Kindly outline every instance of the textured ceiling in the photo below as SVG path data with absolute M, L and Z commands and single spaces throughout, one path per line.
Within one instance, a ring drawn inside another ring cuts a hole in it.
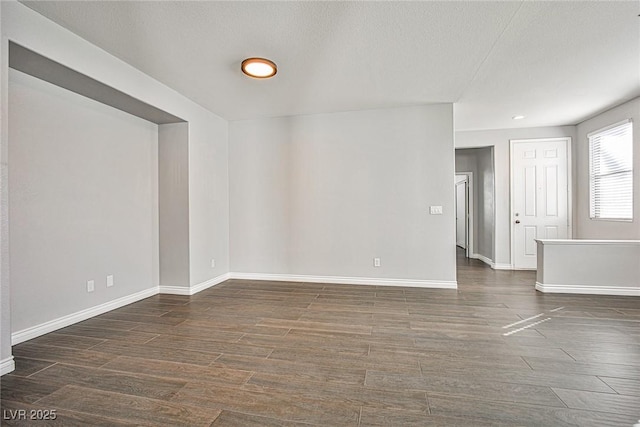
M 455 125 L 458 130 L 573 124 L 640 94 L 640 2 L 549 1 L 499 2 L 464 1 L 386 2 L 134 2 L 130 1 L 38 2 L 26 1 L 26 5 L 174 89 L 213 112 L 229 120 L 378 108 L 455 101 Z M 249 79 L 239 71 L 240 61 L 249 56 L 264 56 L 278 63 L 278 76 L 266 81 Z M 525 114 L 525 120 L 513 121 L 512 115 Z

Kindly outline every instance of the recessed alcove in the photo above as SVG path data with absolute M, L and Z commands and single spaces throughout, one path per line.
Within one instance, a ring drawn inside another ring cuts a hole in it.
M 177 292 L 188 292 L 190 284 L 189 255 L 189 122 L 14 42 L 9 40 L 10 98 L 21 100 L 20 105 L 9 102 L 9 152 L 15 154 L 9 167 L 9 196 L 14 202 L 12 223 L 25 233 L 12 233 L 10 251 L 16 266 L 12 274 L 13 299 L 12 320 L 13 345 L 43 333 L 36 326 L 52 317 L 59 318 L 66 313 L 38 308 L 34 302 L 28 303 L 29 295 L 42 295 L 44 304 L 62 297 L 78 312 L 85 306 L 95 306 L 105 298 L 113 299 L 140 292 L 150 285 L 162 286 Z M 65 259 L 56 255 L 66 252 L 71 256 L 83 259 L 84 271 L 64 269 Z M 105 290 L 104 278 L 115 273 L 115 287 Z M 83 288 L 86 280 L 95 280 L 96 290 L 90 294 Z M 53 267 L 40 272 L 27 266 L 35 264 Z M 53 198 L 49 213 L 42 206 L 48 197 Z M 133 186 L 116 184 L 118 180 L 136 182 Z M 41 248 L 59 245 L 58 250 L 48 251 Z M 53 175 L 54 171 L 65 170 L 67 174 Z M 56 292 L 47 297 L 48 289 Z M 54 264 L 62 266 L 57 273 Z M 32 198 L 30 192 L 41 196 Z

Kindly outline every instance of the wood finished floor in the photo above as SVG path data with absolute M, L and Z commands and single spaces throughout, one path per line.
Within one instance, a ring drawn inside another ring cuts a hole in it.
M 315 425 L 324 426 L 481 426 L 485 425 L 578 426 L 631 426 L 640 419 L 640 299 L 636 297 L 585 296 L 540 294 L 534 290 L 534 272 L 493 271 L 478 261 L 458 258 L 458 291 L 391 287 L 239 281 L 234 279 L 190 297 L 158 295 L 13 347 L 17 370 L 1 378 L 2 425 L 34 425 L 273 426 Z M 56 421 L 23 421 L 6 419 L 17 410 L 57 410 Z M 518 330 L 537 321 L 535 326 Z

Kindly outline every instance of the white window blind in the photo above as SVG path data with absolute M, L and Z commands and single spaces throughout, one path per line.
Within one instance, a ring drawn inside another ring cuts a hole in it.
M 590 218 L 595 219 L 633 220 L 633 152 L 632 123 L 630 119 L 588 134 L 590 161 Z

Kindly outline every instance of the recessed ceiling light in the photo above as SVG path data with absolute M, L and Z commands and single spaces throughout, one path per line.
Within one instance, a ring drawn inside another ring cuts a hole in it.
M 516 115 L 511 118 L 514 120 L 520 120 L 525 118 L 525 116 L 521 115 Z
M 242 63 L 241 68 L 243 73 L 250 77 L 262 79 L 273 77 L 277 72 L 277 67 L 275 63 L 267 59 L 261 58 L 246 58 Z

